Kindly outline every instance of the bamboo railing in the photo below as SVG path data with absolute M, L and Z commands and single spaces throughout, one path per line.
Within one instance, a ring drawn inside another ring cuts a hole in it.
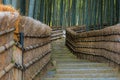
M 23 43 L 23 49 L 22 53 L 23 59 L 22 58 L 23 62 L 22 64 L 23 68 L 22 70 L 23 72 L 23 76 L 24 80 L 36 80 L 36 78 L 40 78 L 38 79 L 42 78 L 36 75 L 39 75 L 39 73 L 43 72 L 43 69 L 47 68 L 47 64 L 49 63 L 51 59 L 50 58 L 51 54 L 50 54 L 51 52 L 50 41 L 51 43 L 50 39 L 51 31 L 50 27 L 40 22 L 29 17 L 22 17 L 21 21 L 22 20 L 20 24 L 22 25 L 19 25 L 24 27 L 21 27 L 21 33 L 23 33 L 22 37 L 20 37 L 24 39 L 21 39 Z M 24 20 L 25 22 L 25 23 L 23 22 Z
M 7 80 L 9 78 L 13 79 L 14 77 L 13 71 L 15 74 L 16 72 L 14 70 L 14 63 L 12 59 L 13 48 L 15 44 L 14 37 L 13 38 L 15 29 L 13 26 L 15 22 L 17 17 L 19 16 L 15 14 L 17 13 L 12 12 L 14 13 L 8 12 L 1 12 L 0 15 L 0 24 L 1 22 L 0 26 L 1 24 L 0 29 L 0 80 Z M 14 17 L 9 17 L 13 15 L 14 15 Z M 11 22 L 9 21 L 6 20 L 11 20 Z
M 52 28 L 51 41 L 58 40 L 56 39 L 61 39 L 63 36 L 64 35 L 63 30 L 61 27 L 54 27 L 56 26 L 52 27 Z
M 15 78 L 13 73 L 12 72 L 16 73 L 16 70 L 14 70 L 15 62 L 11 59 L 14 57 L 11 56 L 13 52 L 13 48 L 15 44 L 14 38 L 13 35 L 14 37 L 14 32 L 15 28 L 8 28 L 10 29 L 5 30 L 7 29 L 2 29 L 4 30 L 0 31 L 0 80 L 8 80 L 6 79 L 10 76 L 11 79 Z
M 51 40 L 51 29 L 46 25 L 38 21 L 28 17 L 21 17 L 20 25 L 20 33 L 23 33 L 19 35 L 19 32 L 18 35 L 20 38 L 20 42 L 14 41 L 14 34 L 15 28 L 13 27 L 11 27 L 7 29 L 6 27 L 2 29 L 0 29 L 0 80 L 34 80 L 41 79 L 41 75 L 40 77 L 38 76 L 41 72 L 43 73 L 47 72 L 45 71 L 47 67 L 50 62 L 51 58 L 51 48 L 50 44 Z M 21 23 L 24 21 L 21 20 L 23 20 L 28 23 Z M 26 25 L 24 24 L 33 24 L 31 25 Z M 31 31 L 30 33 L 28 32 Z
M 1 78 L 7 73 L 14 67 L 14 63 L 10 63 L 9 65 L 2 70 L 0 72 L 0 78 Z
M 110 27 L 109 27 L 99 30 L 95 30 L 86 32 L 84 31 L 86 30 L 81 27 L 80 26 L 79 31 L 75 31 L 73 28 L 69 28 L 65 31 L 67 31 L 66 36 L 67 36 L 66 39 L 66 44 L 73 53 L 80 58 L 93 60 L 94 61 L 108 62 L 108 64 L 109 62 L 112 66 L 114 63 L 115 67 L 120 68 L 120 54 L 119 56 L 120 52 L 120 48 L 119 50 L 120 44 L 120 25 L 118 24 Z

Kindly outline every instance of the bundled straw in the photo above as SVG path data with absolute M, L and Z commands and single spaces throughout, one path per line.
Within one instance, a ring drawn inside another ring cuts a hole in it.
M 51 31 L 51 28 L 45 24 L 44 24 L 39 21 L 33 19 L 33 18 L 22 16 L 24 17 L 21 17 L 20 23 L 20 27 L 22 27 L 21 31 L 23 31 L 26 37 L 27 36 L 43 36 L 44 35 L 45 36 L 50 35 Z
M 12 18 L 11 20 L 15 19 L 16 22 L 15 22 L 16 29 L 18 27 L 18 23 L 19 23 L 19 17 L 18 17 L 19 16 L 19 12 L 16 10 L 12 6 L 9 6 L 9 5 L 2 5 L 2 4 L 0 4 L 0 14 L 1 12 L 10 12 L 8 14 L 9 15 L 9 18 Z M 12 13 L 14 14 L 16 13 L 17 14 L 17 16 L 9 15 L 9 14 L 11 12 Z M 6 18 L 5 18 L 7 20 Z M 7 14 L 7 13 L 6 13 Z M 12 16 L 12 17 L 11 16 Z M 13 18 L 14 17 L 14 18 Z M 1 19 L 0 19 L 1 20 Z M 9 20 L 8 20 L 9 21 Z
M 0 31 L 2 31 L 10 28 L 15 26 L 15 22 L 17 19 L 19 14 L 14 12 L 0 12 L 0 27 L 1 25 Z
M 4 5 L 0 4 L 0 26 L 1 26 L 0 31 L 4 29 L 4 30 L 10 27 L 15 27 L 16 29 L 15 33 L 19 33 L 19 29 L 18 25 L 20 20 L 19 12 L 12 7 L 13 6 L 8 5 Z M 18 41 L 17 35 L 16 37 L 15 35 L 15 39 Z M 3 12 L 4 12 L 4 13 L 3 14 Z M 1 24 L 1 23 L 2 23 L 3 24 Z
M 5 11 L 13 12 L 17 12 L 17 10 L 15 10 L 12 6 L 8 5 L 4 5 L 0 4 L 0 11 L 4 12 Z

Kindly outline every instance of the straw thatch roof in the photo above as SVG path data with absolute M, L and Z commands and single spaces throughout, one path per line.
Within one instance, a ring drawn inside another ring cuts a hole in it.
M 24 32 L 25 37 L 26 36 L 44 36 L 42 35 L 46 36 L 51 34 L 51 29 L 48 25 L 41 23 L 41 22 L 30 17 L 26 17 L 24 16 L 22 17 L 21 18 L 20 23 L 21 31 Z

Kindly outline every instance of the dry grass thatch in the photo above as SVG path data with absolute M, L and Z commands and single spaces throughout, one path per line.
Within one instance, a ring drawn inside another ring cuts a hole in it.
M 23 31 L 26 36 L 37 36 L 50 35 L 51 33 L 51 28 L 45 24 L 44 24 L 39 21 L 33 19 L 33 18 L 22 16 L 24 17 L 21 17 L 20 23 L 21 31 Z
M 72 36 L 75 37 L 83 38 L 87 37 L 85 38 L 92 37 L 102 36 L 113 35 L 117 35 L 118 34 L 119 36 L 120 32 L 120 24 L 116 24 L 118 25 L 112 25 L 114 26 L 107 27 L 103 29 L 99 30 L 87 31 L 89 32 L 80 31 L 80 30 L 84 30 L 85 29 L 83 26 L 83 28 L 79 30 L 80 29 L 78 27 L 68 28 L 67 29 L 67 33 L 71 35 L 72 38 Z M 79 32 L 80 32 L 80 33 L 79 34 Z M 81 32 L 82 32 L 82 33 L 81 34 Z
M 7 11 L 12 12 L 17 12 L 17 10 L 15 10 L 12 6 L 8 5 L 6 5 L 0 4 L 0 11 L 3 12 Z
M 3 17 L 6 17 L 4 19 L 5 19 L 9 21 L 8 24 L 11 20 L 12 23 L 13 19 L 14 19 L 16 29 L 17 29 L 19 22 L 19 12 L 11 6 L 9 5 L 4 5 L 0 4 L 0 13 L 3 12 L 5 12 L 5 14 L 6 15 L 2 14 L 1 13 L 2 18 L 0 19 L 1 21 L 3 18 Z M 8 13 L 7 14 L 7 12 L 8 12 Z M 11 13 L 11 14 L 10 15 L 10 13 Z M 4 16 L 3 16 L 2 15 L 4 15 Z M 10 16 L 7 16 L 8 15 Z M 4 21 L 3 20 L 3 22 L 4 22 Z M 14 26 L 14 25 L 13 24 L 13 26 Z
M 4 30 L 11 27 L 15 27 L 16 28 L 15 33 L 19 33 L 19 27 L 18 26 L 20 19 L 19 11 L 18 11 L 11 6 L 9 5 L 4 5 L 0 4 L 0 27 L 1 25 L 0 31 L 3 30 Z M 18 39 L 16 35 L 15 36 L 14 38 L 18 41 Z
M 24 48 L 28 47 L 29 46 L 38 44 L 42 44 L 50 42 L 50 37 L 46 37 L 48 38 L 24 38 Z
M 0 31 L 8 29 L 15 26 L 15 23 L 17 19 L 19 14 L 15 12 L 0 12 L 0 27 L 1 25 Z

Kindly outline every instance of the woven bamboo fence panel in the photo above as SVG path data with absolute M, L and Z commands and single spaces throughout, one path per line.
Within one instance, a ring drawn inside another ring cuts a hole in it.
M 34 80 L 32 79 L 36 80 L 35 79 L 39 73 L 40 73 L 42 69 L 46 67 L 46 66 L 49 62 L 50 61 L 50 57 L 51 53 L 50 55 L 51 50 L 50 43 L 51 28 L 48 26 L 40 22 L 29 17 L 27 17 L 23 16 L 22 18 L 21 16 L 20 27 L 21 25 L 20 29 L 21 27 L 20 31 L 24 33 L 24 42 L 23 46 L 24 44 L 23 48 L 24 46 L 23 55 L 23 62 L 24 68 L 25 68 L 23 72 L 24 78 L 24 80 Z
M 53 27 L 51 37 L 51 41 L 55 40 L 60 39 L 62 38 L 64 34 L 62 29 L 56 29 L 55 31 Z
M 84 56 L 82 57 L 81 55 L 85 55 L 90 56 L 92 55 L 93 57 L 89 57 L 90 60 L 93 60 L 94 57 L 103 57 L 104 58 L 110 62 L 114 63 L 118 65 L 120 64 L 120 48 L 119 50 L 120 44 L 120 24 L 116 24 L 118 25 L 114 25 L 100 30 L 96 30 L 85 32 L 83 31 L 86 30 L 81 27 L 78 29 L 80 29 L 79 32 L 74 30 L 73 28 L 67 28 L 66 37 L 67 35 L 66 41 L 66 45 L 70 48 L 73 53 L 79 57 L 80 56 L 82 58 L 87 58 Z M 98 58 L 99 61 L 103 59 Z
M 18 13 L 10 12 L 0 12 L 0 80 L 14 80 L 14 72 L 15 74 L 14 69 L 14 65 L 13 54 L 15 42 L 14 39 L 14 34 L 15 28 L 14 26 L 16 21 L 18 17 Z

